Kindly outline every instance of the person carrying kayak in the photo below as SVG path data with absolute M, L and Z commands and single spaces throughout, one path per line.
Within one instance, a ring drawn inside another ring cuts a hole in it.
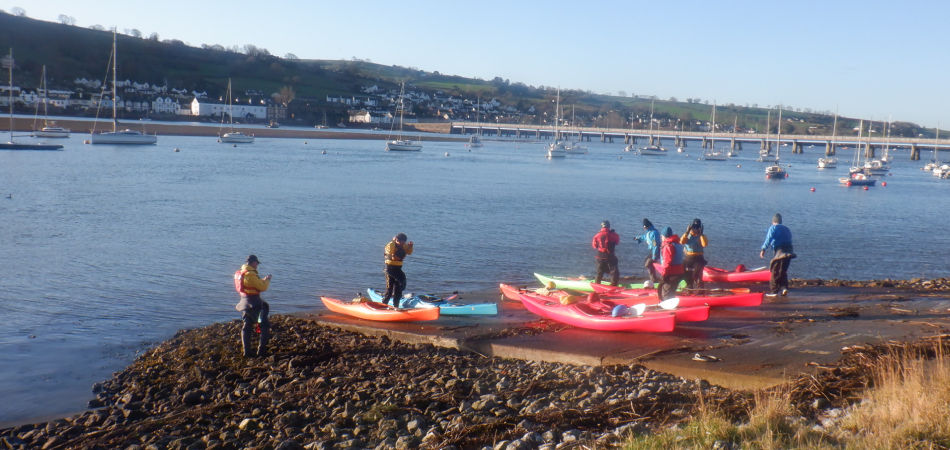
M 661 277 L 661 281 L 657 288 L 657 294 L 661 301 L 673 297 L 680 282 L 683 278 L 684 274 L 683 263 L 684 254 L 682 246 L 679 242 L 679 236 L 675 235 L 670 227 L 666 227 L 662 235 L 660 262 L 655 265 L 657 270 Z
M 660 245 L 661 241 L 659 232 L 654 227 L 652 223 L 646 217 L 642 221 L 644 232 L 634 238 L 639 243 L 646 241 L 649 252 L 644 262 L 644 266 L 650 278 L 644 283 L 644 287 L 651 287 L 655 285 L 660 281 L 660 277 L 657 273 L 653 263 L 660 261 Z
M 770 287 L 769 292 L 765 295 L 772 297 L 779 295 L 786 296 L 788 293 L 788 281 L 787 272 L 791 259 L 797 257 L 793 251 L 792 238 L 791 232 L 789 228 L 782 224 L 782 214 L 776 213 L 773 217 L 772 221 L 760 250 L 760 258 L 764 258 L 766 250 L 770 248 L 774 250 L 774 254 L 769 266 L 771 275 L 770 280 Z
M 593 237 L 592 246 L 597 252 L 595 256 L 597 271 L 595 281 L 598 285 L 602 281 L 604 274 L 609 272 L 611 276 L 611 285 L 616 286 L 619 284 L 619 274 L 618 259 L 615 252 L 616 245 L 620 243 L 620 236 L 611 228 L 609 220 L 604 220 L 601 225 L 601 230 Z
M 684 260 L 683 262 L 687 287 L 691 289 L 699 289 L 703 287 L 703 269 L 707 263 L 704 257 L 704 249 L 707 245 L 707 239 L 703 232 L 703 225 L 700 219 L 695 218 L 684 233 L 679 239 L 679 243 L 683 245 L 684 255 Z
M 406 276 L 402 269 L 404 258 L 413 253 L 413 241 L 407 241 L 407 235 L 403 233 L 399 233 L 384 247 L 384 257 L 385 265 L 384 272 L 386 276 L 386 292 L 380 303 L 388 304 L 389 300 L 393 300 L 393 306 L 398 308 L 406 285 Z
M 235 288 L 241 296 L 239 302 L 235 307 L 242 315 L 241 343 L 244 357 L 250 357 L 257 356 L 261 357 L 266 356 L 266 347 L 270 336 L 269 329 L 269 304 L 261 298 L 260 293 L 267 290 L 272 276 L 269 274 L 263 278 L 259 277 L 257 269 L 260 263 L 257 256 L 253 254 L 247 257 L 246 262 L 234 275 Z M 252 352 L 252 338 L 256 327 L 259 327 L 259 338 L 256 352 Z

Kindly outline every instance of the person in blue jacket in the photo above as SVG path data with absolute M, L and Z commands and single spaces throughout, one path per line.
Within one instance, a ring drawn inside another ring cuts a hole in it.
M 657 284 L 661 279 L 653 264 L 660 261 L 660 246 L 661 242 L 660 235 L 649 219 L 644 218 L 642 223 L 644 231 L 634 239 L 639 243 L 646 241 L 649 252 L 644 262 L 644 266 L 649 274 L 649 283 L 645 282 L 645 287 L 651 287 Z
M 766 250 L 770 248 L 774 250 L 774 255 L 770 262 L 770 287 L 769 291 L 766 295 L 772 297 L 779 295 L 786 296 L 788 293 L 788 279 L 787 272 L 790 262 L 797 255 L 793 252 L 792 237 L 790 229 L 782 224 L 782 214 L 776 213 L 773 217 L 771 225 L 768 230 L 760 251 L 760 258 L 764 258 Z

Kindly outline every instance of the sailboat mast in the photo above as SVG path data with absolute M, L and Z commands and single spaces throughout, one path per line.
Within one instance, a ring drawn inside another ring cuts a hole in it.
M 116 31 L 114 27 L 113 32 L 113 65 L 112 69 L 113 75 L 113 102 L 113 132 L 118 132 L 117 107 L 117 88 L 116 84 L 117 80 L 117 43 Z
M 779 156 L 780 152 L 781 142 L 781 138 L 782 116 L 782 107 L 783 106 L 779 105 L 779 112 L 777 130 L 776 154 L 776 163 L 778 163 Z
M 9 112 L 9 122 L 10 138 L 10 142 L 13 143 L 13 129 L 14 125 L 13 116 L 13 110 L 14 108 L 12 90 L 12 70 L 14 63 L 13 49 L 11 46 L 9 53 L 8 60 L 6 61 L 8 64 L 9 88 L 8 92 Z

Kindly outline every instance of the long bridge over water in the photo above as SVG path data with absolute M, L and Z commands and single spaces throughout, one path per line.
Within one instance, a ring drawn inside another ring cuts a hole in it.
M 772 145 L 789 144 L 793 153 L 803 153 L 804 145 L 823 145 L 827 156 L 835 155 L 838 147 L 866 146 L 865 156 L 871 158 L 875 157 L 876 151 L 884 148 L 893 149 L 908 149 L 912 160 L 919 160 L 921 150 L 950 150 L 950 139 L 939 140 L 926 138 L 882 137 L 860 138 L 856 136 L 782 135 L 755 133 L 724 133 L 631 129 L 578 127 L 557 130 L 559 139 L 571 139 L 588 142 L 595 140 L 611 143 L 619 139 L 625 144 L 636 144 L 640 141 L 654 145 L 659 145 L 664 141 L 670 142 L 675 146 L 685 146 L 688 141 L 699 142 L 703 148 L 711 148 L 718 142 L 725 142 L 733 149 L 741 149 L 744 144 L 758 145 L 759 149 L 772 149 Z M 470 122 L 452 122 L 451 134 L 476 134 L 521 140 L 540 140 L 553 139 L 555 135 L 554 127 L 513 124 L 489 124 Z

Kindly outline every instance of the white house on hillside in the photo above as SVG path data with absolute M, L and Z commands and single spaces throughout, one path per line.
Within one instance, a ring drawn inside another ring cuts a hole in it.
M 202 99 L 196 98 L 192 101 L 191 108 L 191 114 L 195 116 L 202 116 L 219 117 L 224 114 L 228 114 L 230 108 L 234 118 L 242 117 L 246 118 L 267 119 L 267 106 L 261 105 L 234 104 L 231 108 L 229 105 L 221 103 L 214 103 L 207 99 Z
M 151 111 L 155 113 L 162 114 L 177 114 L 179 109 L 179 105 L 177 101 L 170 97 L 158 97 L 152 101 L 151 107 Z

